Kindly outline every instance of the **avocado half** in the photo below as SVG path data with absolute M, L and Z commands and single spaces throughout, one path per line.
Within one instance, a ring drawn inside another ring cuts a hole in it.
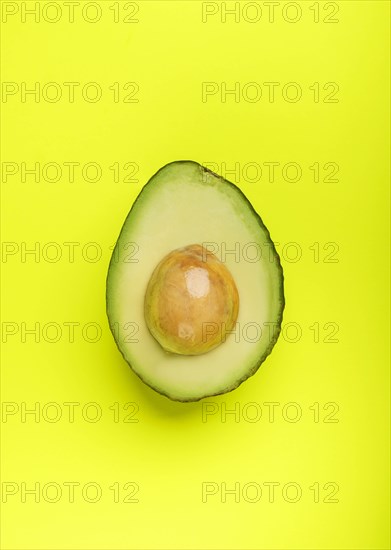
M 253 374 L 271 352 L 279 336 L 284 306 L 283 273 L 279 257 L 267 229 L 247 198 L 235 185 L 193 161 L 177 161 L 168 164 L 159 170 L 142 189 L 125 220 L 112 255 L 107 278 L 107 311 L 110 327 L 119 350 L 134 372 L 150 387 L 173 400 L 188 402 L 232 391 Z M 235 326 L 218 346 L 208 352 L 197 355 L 183 355 L 166 351 L 150 333 L 145 317 L 145 298 L 148 284 L 156 267 L 162 259 L 173 251 L 195 243 L 212 252 L 228 269 L 236 284 L 240 304 Z

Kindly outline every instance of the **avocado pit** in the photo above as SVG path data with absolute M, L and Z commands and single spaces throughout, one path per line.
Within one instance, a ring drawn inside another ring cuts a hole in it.
M 237 319 L 239 304 L 239 296 L 233 277 L 225 265 L 213 254 L 198 244 L 193 244 L 172 251 L 159 262 L 152 274 L 145 293 L 144 314 L 148 329 L 164 350 L 181 355 L 198 355 L 208 352 L 225 341 L 227 333 L 233 329 Z

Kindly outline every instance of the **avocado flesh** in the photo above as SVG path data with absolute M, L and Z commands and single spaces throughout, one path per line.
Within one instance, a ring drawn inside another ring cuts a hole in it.
M 268 231 L 247 199 L 237 187 L 193 161 L 177 161 L 167 165 L 157 172 L 141 191 L 125 221 L 114 250 L 107 277 L 107 313 L 118 348 L 135 373 L 147 384 L 161 394 L 178 401 L 196 401 L 202 398 L 231 391 L 255 372 L 271 351 L 278 337 L 284 304 L 282 267 Z M 172 251 L 193 243 L 209 246 L 220 261 L 224 262 L 233 277 L 239 294 L 240 306 L 235 333 L 231 333 L 219 346 L 202 355 L 178 355 L 164 351 L 149 331 L 144 316 L 144 299 L 150 277 L 161 259 Z M 137 253 L 129 259 L 129 243 L 137 243 Z M 139 328 L 130 338 L 129 326 Z M 253 262 L 254 250 L 259 250 L 257 260 Z M 274 332 L 271 336 L 268 322 L 273 324 Z

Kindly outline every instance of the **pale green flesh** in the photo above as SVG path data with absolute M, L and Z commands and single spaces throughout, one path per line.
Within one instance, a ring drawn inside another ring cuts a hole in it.
M 273 322 L 280 325 L 284 301 L 282 285 L 282 269 L 267 231 L 247 201 L 237 188 L 191 161 L 180 161 L 166 166 L 157 173 L 139 195 L 121 231 L 109 270 L 107 282 L 107 309 L 110 325 L 116 325 L 118 331 L 117 346 L 134 371 L 149 385 L 159 392 L 173 399 L 184 401 L 198 400 L 204 397 L 229 391 L 253 373 L 272 349 L 269 330 L 264 323 Z M 229 269 L 237 286 L 240 302 L 236 333 L 229 335 L 226 341 L 210 352 L 196 356 L 175 355 L 164 351 L 149 332 L 144 317 L 144 296 L 149 279 L 158 262 L 172 250 L 191 244 L 213 243 L 217 248 L 208 247 Z M 256 249 L 247 243 L 256 243 L 262 249 L 262 258 L 256 262 L 248 261 L 255 257 Z M 239 258 L 227 252 L 235 250 L 235 243 L 239 243 Z M 128 253 L 135 248 L 127 243 L 137 243 L 138 251 L 133 256 Z M 132 334 L 136 325 L 139 331 Z M 222 255 L 224 245 L 227 253 Z M 262 336 L 257 328 L 262 328 Z

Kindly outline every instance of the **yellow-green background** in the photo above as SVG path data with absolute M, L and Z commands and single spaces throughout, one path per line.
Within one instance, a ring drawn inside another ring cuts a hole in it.
M 2 505 L 2 548 L 11 549 L 389 549 L 388 529 L 387 378 L 388 299 L 387 286 L 387 100 L 388 2 L 339 1 L 338 24 L 313 23 L 309 2 L 301 2 L 304 17 L 296 24 L 286 23 L 279 14 L 271 25 L 265 16 L 255 24 L 212 16 L 207 24 L 201 22 L 201 1 L 139 1 L 138 24 L 113 23 L 112 2 L 102 2 L 102 21 L 89 25 L 77 15 L 74 23 L 22 23 L 18 15 L 2 25 L 2 80 L 21 82 L 98 81 L 105 91 L 101 102 L 20 103 L 20 94 L 3 103 L 3 162 L 99 162 L 105 169 L 101 182 L 20 182 L 16 176 L 3 185 L 3 241 L 100 243 L 104 255 L 98 263 L 83 262 L 79 253 L 74 263 L 22 262 L 19 254 L 3 263 L 3 322 L 98 322 L 103 328 L 102 340 L 93 345 L 77 337 L 73 345 L 64 338 L 55 344 L 11 337 L 3 347 L 2 400 L 18 402 L 98 402 L 103 408 L 103 420 L 92 425 L 77 417 L 74 423 L 21 422 L 19 415 L 2 424 L 2 481 L 101 483 L 104 492 L 101 502 L 23 503 L 17 495 Z M 260 181 L 240 184 L 278 243 L 298 242 L 304 255 L 298 263 L 285 262 L 286 320 L 303 326 L 303 338 L 295 345 L 281 339 L 259 373 L 231 394 L 208 400 L 232 408 L 236 404 L 297 401 L 303 408 L 303 420 L 290 424 L 277 415 L 276 422 L 221 421 L 217 414 L 203 424 L 201 403 L 177 404 L 157 395 L 134 376 L 117 351 L 105 320 L 105 280 L 110 254 L 124 218 L 143 184 L 166 162 L 187 158 L 202 162 L 299 162 L 306 172 L 298 183 Z M 201 103 L 201 82 L 299 82 L 303 88 L 303 99 L 294 105 L 278 98 L 275 103 L 220 102 L 217 95 Z M 304 498 L 292 505 L 278 497 L 272 505 L 265 496 L 257 503 L 220 501 L 219 495 L 201 503 L 201 482 L 299 482 Z M 139 483 L 139 504 L 116 504 L 107 487 L 117 481 Z M 307 166 L 316 162 L 338 162 L 340 182 L 314 184 Z M 138 104 L 114 103 L 108 85 L 136 80 L 140 87 Z M 338 104 L 314 103 L 308 87 L 315 81 L 339 83 Z M 313 503 L 308 486 L 331 481 L 339 484 L 338 504 Z M 139 163 L 138 183 L 114 183 L 109 167 L 115 161 Z M 138 423 L 113 423 L 109 405 L 131 401 L 139 404 Z M 308 406 L 332 401 L 339 404 L 338 423 L 314 423 Z M 309 324 L 339 323 L 339 344 L 314 343 Z M 308 248 L 314 242 L 339 244 L 338 263 L 315 263 Z

